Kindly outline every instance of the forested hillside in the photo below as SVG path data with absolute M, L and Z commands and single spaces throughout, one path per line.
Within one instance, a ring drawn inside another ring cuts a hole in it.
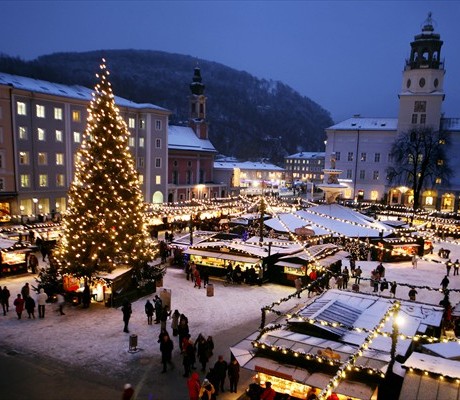
M 320 151 L 324 149 L 325 128 L 333 124 L 330 114 L 319 105 L 281 82 L 259 79 L 246 72 L 236 70 L 221 64 L 183 55 L 157 51 L 135 50 L 105 50 L 82 53 L 58 53 L 42 56 L 30 62 L 0 54 L 0 71 L 66 84 L 77 84 L 93 88 L 95 81 L 95 76 L 101 57 L 105 57 L 112 76 L 113 89 L 116 95 L 138 102 L 152 103 L 172 111 L 171 124 L 185 124 L 188 118 L 188 105 L 189 87 L 196 64 L 200 66 L 207 99 L 207 118 L 210 124 L 210 139 L 220 153 L 246 160 L 259 160 L 263 158 L 281 164 L 284 156 L 300 151 Z

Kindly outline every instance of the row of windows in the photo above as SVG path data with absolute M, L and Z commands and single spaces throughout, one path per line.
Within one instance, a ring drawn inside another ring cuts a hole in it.
M 30 163 L 30 153 L 27 151 L 20 151 L 19 154 L 19 164 L 22 165 L 29 165 Z M 48 153 L 44 152 L 39 152 L 37 156 L 38 158 L 38 165 L 48 165 Z M 62 153 L 56 153 L 55 156 L 55 165 L 64 165 L 64 154 Z
M 19 139 L 24 140 L 28 140 L 28 132 L 27 127 L 21 126 L 18 129 L 18 133 Z M 37 139 L 40 141 L 46 141 L 46 131 L 41 128 L 37 128 Z M 55 130 L 54 134 L 56 142 L 63 142 L 63 130 Z M 73 133 L 73 139 L 74 143 L 80 143 L 83 135 L 79 132 L 75 131 Z M 145 144 L 145 138 L 139 136 L 138 142 L 140 148 L 143 148 Z M 155 148 L 162 148 L 162 141 L 158 137 L 155 141 Z M 135 147 L 135 138 L 131 137 L 129 139 L 129 147 Z
M 295 166 L 291 166 L 290 168 L 288 167 L 286 168 L 287 170 L 296 171 L 320 172 L 324 168 L 320 167 L 313 167 Z
M 314 159 L 316 160 L 305 159 L 299 160 L 301 159 L 287 159 L 286 162 L 288 164 L 315 164 L 319 165 L 324 164 L 324 159 Z
M 420 120 L 418 120 L 418 118 L 419 114 L 412 114 L 411 124 L 425 124 L 426 122 L 426 114 L 420 114 Z
M 23 188 L 30 188 L 31 184 L 31 176 L 28 174 L 21 174 L 20 177 L 20 187 Z M 39 174 L 38 177 L 38 183 L 39 187 L 47 187 L 49 186 L 49 182 L 48 175 L 46 174 Z M 65 175 L 63 174 L 56 174 L 55 186 L 58 187 L 65 187 Z
M 372 174 L 372 179 L 375 180 L 379 180 L 380 176 L 380 171 L 376 170 L 374 170 Z M 359 173 L 359 179 L 363 180 L 366 179 L 366 170 L 360 170 Z M 352 169 L 347 169 L 346 172 L 346 177 L 347 179 L 351 179 L 353 178 Z
M 17 101 L 17 115 L 27 116 L 27 106 L 25 102 Z M 37 104 L 35 107 L 35 113 L 36 117 L 41 118 L 46 118 L 45 106 Z M 63 120 L 63 109 L 60 107 L 54 107 L 53 110 L 55 120 Z M 81 122 L 81 110 L 72 110 L 72 121 L 77 122 Z M 136 119 L 132 117 L 128 117 L 128 127 L 132 129 L 136 129 Z M 155 120 L 155 130 L 162 130 L 162 120 Z M 145 129 L 145 118 L 139 118 L 139 129 Z
M 362 152 L 360 155 L 360 161 L 362 162 L 366 162 L 368 157 L 366 152 Z M 381 153 L 374 153 L 374 162 L 379 163 L 381 160 Z M 354 161 L 354 153 L 352 152 L 348 152 L 347 157 L 347 161 L 351 161 L 350 162 Z M 341 159 L 341 152 L 336 152 L 335 155 L 335 159 L 338 161 L 342 160 Z M 392 158 L 390 154 L 388 156 L 388 162 L 391 162 Z

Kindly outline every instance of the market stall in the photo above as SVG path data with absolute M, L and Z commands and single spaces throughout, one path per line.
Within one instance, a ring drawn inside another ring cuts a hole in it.
M 0 239 L 0 248 L 1 262 L 0 266 L 1 270 L 1 276 L 5 276 L 17 274 L 22 273 L 27 273 L 27 267 L 28 257 L 31 252 L 31 249 L 25 243 L 21 242 L 15 242 L 11 240 L 7 239 Z

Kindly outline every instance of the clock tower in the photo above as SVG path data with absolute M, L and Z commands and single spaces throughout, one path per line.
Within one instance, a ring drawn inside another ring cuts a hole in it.
M 398 124 L 398 132 L 407 131 L 414 128 L 430 128 L 436 131 L 440 128 L 441 113 L 442 103 L 445 96 L 443 88 L 443 83 L 445 71 L 444 67 L 444 63 L 441 59 L 441 48 L 443 43 L 440 39 L 440 35 L 435 32 L 435 23 L 429 13 L 427 18 L 422 25 L 422 32 L 414 37 L 414 41 L 411 42 L 411 50 L 410 57 L 405 63 L 402 86 L 399 96 L 400 102 Z
M 201 72 L 199 67 L 195 67 L 192 82 L 190 85 L 191 95 L 189 99 L 190 109 L 189 125 L 200 139 L 208 139 L 208 125 L 206 121 L 206 98 L 204 94 L 205 85 L 202 82 Z

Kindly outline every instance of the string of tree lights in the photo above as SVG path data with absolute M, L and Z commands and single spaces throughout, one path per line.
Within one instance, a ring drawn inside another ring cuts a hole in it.
M 110 271 L 118 265 L 128 265 L 134 268 L 145 267 L 156 255 L 157 249 L 149 239 L 145 223 L 145 207 L 134 161 L 128 146 L 129 131 L 116 106 L 109 78 L 109 72 L 103 59 L 100 68 L 100 73 L 96 75 L 98 79 L 88 111 L 87 125 L 81 146 L 76 155 L 75 176 L 68 193 L 68 208 L 63 218 L 63 237 L 55 253 L 56 261 L 64 272 L 79 277 L 91 278 L 97 271 Z

